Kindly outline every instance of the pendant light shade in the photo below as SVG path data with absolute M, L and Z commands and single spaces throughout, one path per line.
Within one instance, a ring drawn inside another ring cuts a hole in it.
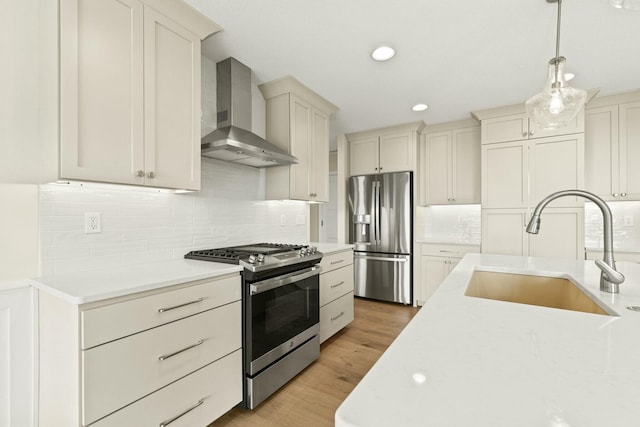
M 561 6 L 562 0 L 545 0 L 549 3 L 558 3 L 557 25 L 556 56 L 549 61 L 547 80 L 542 91 L 527 100 L 525 105 L 529 117 L 539 129 L 555 129 L 567 126 L 572 119 L 576 116 L 585 103 L 586 97 L 586 91 L 568 86 L 565 77 L 565 70 L 566 58 L 559 56 L 560 25 L 561 19 Z
M 624 9 L 640 11 L 640 0 L 609 0 L 609 2 L 613 7 L 621 9 Z
M 551 60 L 549 64 L 548 77 L 543 90 L 526 101 L 526 110 L 531 120 L 535 122 L 538 128 L 543 129 L 555 129 L 567 126 L 571 120 L 575 117 L 585 102 L 587 93 L 583 90 L 570 87 L 566 84 L 565 77 L 565 57 L 559 57 Z

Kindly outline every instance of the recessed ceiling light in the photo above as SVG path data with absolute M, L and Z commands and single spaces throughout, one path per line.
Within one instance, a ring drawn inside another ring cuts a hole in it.
M 415 105 L 410 109 L 417 112 L 424 111 L 429 107 L 425 104 L 421 103 Z
M 386 61 L 390 59 L 395 55 L 395 51 L 393 48 L 386 46 L 381 46 L 377 48 L 371 53 L 371 56 L 374 60 L 379 61 Z

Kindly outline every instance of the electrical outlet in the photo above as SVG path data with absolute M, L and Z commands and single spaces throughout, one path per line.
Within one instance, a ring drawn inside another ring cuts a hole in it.
M 624 216 L 623 219 L 623 225 L 626 227 L 633 227 L 633 216 Z
M 101 218 L 100 213 L 85 213 L 85 234 L 97 233 L 101 233 Z

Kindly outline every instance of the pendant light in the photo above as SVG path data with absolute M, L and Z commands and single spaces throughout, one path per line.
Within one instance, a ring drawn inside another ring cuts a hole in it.
M 539 129 L 555 129 L 567 126 L 570 120 L 574 118 L 585 103 L 586 97 L 586 91 L 568 86 L 565 77 L 565 67 L 566 59 L 559 55 L 561 7 L 562 0 L 545 0 L 549 3 L 558 3 L 557 22 L 556 56 L 549 61 L 548 76 L 543 90 L 526 101 L 526 109 L 530 118 Z
M 640 0 L 609 0 L 609 2 L 613 7 L 621 9 L 624 9 L 640 11 Z

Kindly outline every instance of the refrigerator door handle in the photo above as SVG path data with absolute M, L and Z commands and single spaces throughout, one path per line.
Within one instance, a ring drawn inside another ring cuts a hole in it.
M 375 180 L 374 185 L 374 204 L 375 214 L 374 229 L 374 233 L 375 245 L 381 245 L 380 226 L 380 182 Z
M 409 261 L 407 258 L 402 258 L 380 257 L 374 256 L 358 255 L 356 253 L 356 258 L 360 259 L 377 261 L 396 262 L 401 263 L 405 263 Z

